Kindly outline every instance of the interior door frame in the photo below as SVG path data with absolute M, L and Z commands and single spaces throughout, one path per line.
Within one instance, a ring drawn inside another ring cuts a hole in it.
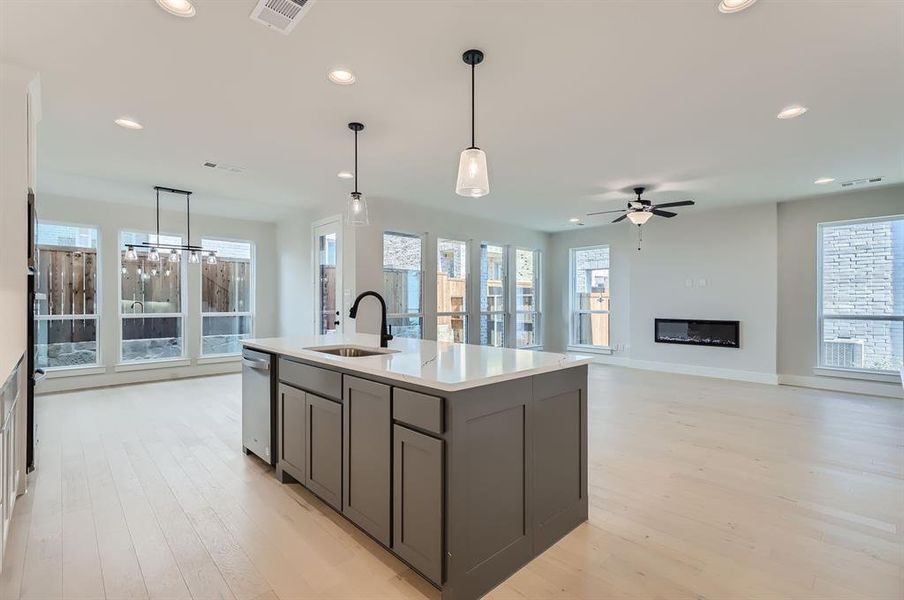
M 336 332 L 342 334 L 345 324 L 343 276 L 343 221 L 341 215 L 335 215 L 311 222 L 311 242 L 312 288 L 315 292 L 313 306 L 313 331 L 315 335 L 320 335 L 320 318 L 322 311 L 320 304 L 321 300 L 319 274 L 319 249 L 318 238 L 323 232 L 336 234 L 336 307 L 340 317 Z

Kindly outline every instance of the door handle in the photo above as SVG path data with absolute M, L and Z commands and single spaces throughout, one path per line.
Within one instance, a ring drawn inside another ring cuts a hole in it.
M 269 370 L 270 365 L 269 361 L 263 360 L 254 360 L 242 357 L 242 364 L 251 368 L 261 370 Z
M 33 381 L 36 383 L 46 378 L 46 373 L 44 369 L 38 368 L 33 371 Z

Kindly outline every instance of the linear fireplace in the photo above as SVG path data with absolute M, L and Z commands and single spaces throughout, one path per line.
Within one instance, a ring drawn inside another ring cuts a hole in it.
M 655 342 L 662 343 L 713 346 L 731 348 L 739 348 L 739 321 L 675 319 L 667 319 L 655 318 Z

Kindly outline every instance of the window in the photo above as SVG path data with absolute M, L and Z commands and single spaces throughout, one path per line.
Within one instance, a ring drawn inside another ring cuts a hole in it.
M 38 276 L 35 283 L 36 287 L 35 319 L 36 365 L 40 368 L 63 368 L 98 364 L 98 292 L 97 283 L 98 261 L 98 232 L 95 228 L 73 225 L 53 224 L 38 222 L 37 229 Z
M 505 345 L 506 282 L 506 247 L 484 243 L 480 246 L 480 311 L 479 340 L 480 344 L 501 347 Z
M 540 289 L 540 251 L 518 248 L 515 251 L 515 267 L 516 271 L 515 290 L 515 318 L 516 348 L 540 346 L 542 342 L 540 338 L 540 307 L 539 303 Z
M 422 237 L 415 235 L 385 232 L 383 236 L 383 256 L 384 290 L 387 304 L 388 324 L 392 326 L 392 333 L 395 337 L 422 338 L 423 303 L 422 284 L 423 277 Z
M 464 241 L 440 239 L 437 242 L 437 341 L 465 343 L 467 339 L 468 244 Z
M 201 356 L 241 354 L 241 340 L 252 336 L 252 309 L 252 244 L 248 242 L 211 239 L 202 239 L 202 247 L 216 252 L 217 261 L 213 265 L 202 259 L 201 270 L 201 297 L 202 327 Z
M 570 345 L 609 348 L 610 308 L 609 265 L 609 246 L 597 246 L 572 249 L 570 260 L 570 284 L 571 328 Z
M 904 216 L 863 221 L 823 224 L 819 226 L 819 366 L 862 371 L 890 372 L 901 370 L 904 351 Z
M 120 248 L 121 266 L 121 289 L 120 304 L 121 326 L 121 361 L 126 362 L 155 360 L 182 357 L 184 352 L 183 341 L 184 314 L 182 284 L 182 265 L 186 261 L 170 262 L 166 251 L 160 251 L 160 260 L 154 261 L 150 260 L 147 249 L 136 246 L 137 260 L 129 261 L 125 258 L 125 245 L 156 241 L 156 235 L 137 232 L 122 232 Z M 181 244 L 181 238 L 161 235 L 159 244 Z

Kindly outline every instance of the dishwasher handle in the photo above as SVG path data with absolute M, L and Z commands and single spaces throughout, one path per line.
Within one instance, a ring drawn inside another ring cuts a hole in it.
M 251 359 L 244 357 L 242 359 L 242 364 L 250 368 L 268 371 L 270 367 L 270 362 L 267 360 L 259 360 Z

